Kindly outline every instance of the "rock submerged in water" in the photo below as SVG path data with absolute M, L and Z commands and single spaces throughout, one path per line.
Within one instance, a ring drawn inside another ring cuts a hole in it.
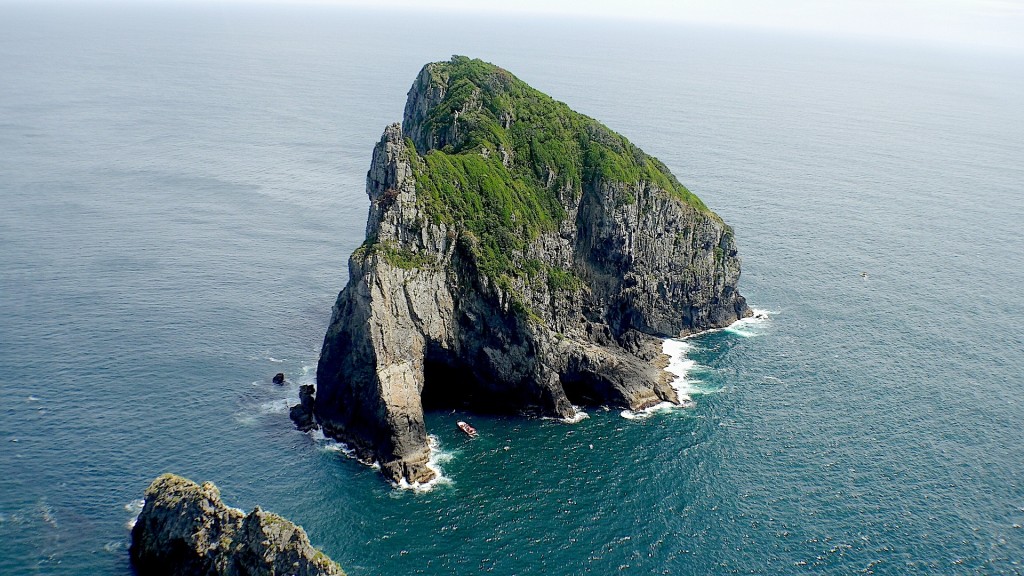
M 312 547 L 304 530 L 281 516 L 256 508 L 248 514 L 222 504 L 218 488 L 210 482 L 199 485 L 185 478 L 171 474 L 164 474 L 153 481 L 145 493 L 145 504 L 133 528 L 130 552 L 132 563 L 140 576 L 273 576 L 284 575 L 309 576 L 345 576 L 339 566 L 324 554 Z
M 423 67 L 409 92 L 402 125 L 389 125 L 375 148 L 366 184 L 370 203 L 365 243 L 349 257 L 349 282 L 336 301 L 318 365 L 314 416 L 326 434 L 351 445 L 361 460 L 380 462 L 383 474 L 392 481 L 424 482 L 432 479 L 423 404 L 534 413 L 564 418 L 575 416 L 574 404 L 619 406 L 636 410 L 665 401 L 679 403 L 660 348 L 660 338 L 681 336 L 729 324 L 752 313 L 736 288 L 741 271 L 732 229 L 683 186 L 664 165 L 606 127 L 535 90 L 498 66 L 458 56 Z
M 284 383 L 285 379 L 285 375 L 282 373 L 278 373 L 273 376 L 272 381 L 274 384 L 278 384 L 279 385 Z

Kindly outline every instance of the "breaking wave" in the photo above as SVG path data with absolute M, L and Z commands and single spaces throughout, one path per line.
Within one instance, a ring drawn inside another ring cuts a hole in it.
M 435 476 L 432 480 L 423 483 L 417 482 L 410 483 L 404 478 L 398 482 L 393 484 L 396 488 L 404 490 L 410 490 L 416 492 L 427 492 L 440 485 L 449 485 L 453 483 L 450 477 L 445 476 L 440 465 L 452 460 L 454 454 L 441 449 L 440 442 L 436 436 L 428 435 L 428 447 L 430 451 L 430 456 L 428 457 L 427 468 L 434 472 Z
M 451 484 L 452 480 L 444 474 L 441 465 L 452 460 L 455 454 L 441 449 L 439 441 L 436 436 L 428 435 L 428 446 L 430 453 L 427 464 L 428 469 L 434 472 L 435 477 L 427 482 L 409 482 L 404 479 L 392 484 L 395 488 L 417 492 L 427 492 L 439 485 Z M 361 464 L 379 470 L 381 466 L 379 462 L 359 458 L 355 450 L 347 444 L 325 436 L 320 429 L 309 431 L 308 435 L 319 445 L 322 450 L 338 453 L 355 460 Z
M 631 420 L 643 420 L 657 413 L 670 411 L 680 408 L 688 408 L 693 406 L 691 394 L 697 390 L 687 376 L 696 367 L 696 362 L 687 357 L 688 352 L 693 348 L 692 344 L 681 339 L 665 339 L 662 344 L 663 353 L 669 356 L 670 360 L 665 370 L 674 376 L 670 386 L 676 391 L 679 401 L 679 405 L 668 402 L 662 402 L 644 409 L 636 411 L 627 409 L 620 412 L 621 417 Z
M 738 320 L 726 328 L 706 331 L 681 339 L 664 339 L 661 350 L 671 358 L 665 370 L 675 376 L 670 384 L 679 397 L 679 405 L 668 402 L 662 402 L 639 411 L 624 410 L 619 413 L 621 417 L 631 420 L 643 420 L 657 413 L 666 412 L 681 408 L 689 408 L 694 406 L 693 395 L 708 392 L 697 385 L 701 383 L 689 376 L 698 367 L 697 362 L 687 357 L 694 345 L 686 340 L 700 335 L 721 330 L 743 337 L 751 337 L 760 335 L 757 327 L 770 320 L 771 316 L 778 313 L 760 309 L 752 309 L 752 316 Z
M 779 313 L 762 309 L 752 308 L 753 315 L 736 321 L 724 329 L 724 331 L 746 338 L 758 336 L 762 333 L 758 328 L 770 320 L 773 315 Z
M 126 522 L 126 526 L 129 530 L 133 529 L 145 504 L 145 499 L 135 499 L 124 505 L 124 510 L 131 514 L 131 518 Z
M 574 411 L 573 415 L 568 417 L 563 418 L 546 416 L 541 417 L 542 420 L 553 420 L 569 424 L 575 424 L 585 419 L 589 418 L 589 414 L 583 410 L 580 406 L 573 405 Z

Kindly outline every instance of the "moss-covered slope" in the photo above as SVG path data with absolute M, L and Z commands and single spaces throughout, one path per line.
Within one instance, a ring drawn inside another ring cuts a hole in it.
M 633 185 L 643 181 L 653 183 L 673 197 L 704 212 L 711 212 L 658 161 L 609 128 L 526 84 L 501 67 L 478 60 L 456 55 L 448 62 L 429 64 L 421 78 L 430 84 L 416 89 L 435 98 L 426 109 L 418 109 L 419 102 L 411 93 L 404 126 L 415 151 L 413 165 L 418 197 L 428 215 L 436 222 L 455 223 L 477 236 L 481 269 L 492 275 L 530 273 L 530 269 L 514 261 L 541 232 L 555 230 L 566 216 L 565 202 L 580 198 L 585 186 L 600 182 Z M 619 201 L 630 204 L 637 200 L 627 192 Z

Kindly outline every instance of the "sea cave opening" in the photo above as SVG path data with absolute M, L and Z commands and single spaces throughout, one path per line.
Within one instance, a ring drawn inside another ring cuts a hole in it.
M 421 395 L 421 402 L 424 411 L 436 411 L 473 408 L 480 403 L 479 396 L 479 382 L 475 376 L 470 370 L 442 359 L 433 358 L 426 358 L 424 366 L 424 383 Z
M 424 411 L 449 411 L 454 410 L 469 411 L 481 414 L 510 414 L 521 413 L 531 405 L 531 399 L 523 396 L 523 388 L 515 386 L 497 386 L 495 382 L 450 352 L 435 345 L 428 344 L 424 362 L 424 383 L 421 395 L 421 403 Z
M 575 406 L 589 407 L 609 404 L 610 393 L 606 382 L 594 374 L 587 372 L 568 372 L 559 376 L 560 382 L 568 400 Z

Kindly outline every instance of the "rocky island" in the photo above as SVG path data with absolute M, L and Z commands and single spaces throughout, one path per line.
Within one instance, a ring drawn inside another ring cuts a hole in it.
M 256 508 L 248 514 L 225 505 L 216 486 L 209 482 L 199 485 L 185 478 L 171 474 L 164 474 L 153 481 L 145 494 L 145 504 L 132 530 L 131 559 L 136 571 L 143 576 L 269 576 L 282 575 L 305 576 L 345 576 L 340 567 L 324 554 L 312 547 L 303 529 L 278 515 Z
M 365 242 L 349 257 L 349 281 L 337 299 L 319 360 L 315 399 L 309 390 L 298 415 L 309 426 L 309 412 L 327 435 L 350 444 L 362 460 L 379 462 L 384 475 L 392 481 L 425 482 L 433 477 L 422 407 L 460 405 L 482 410 L 525 411 L 568 419 L 576 415 L 575 405 L 610 405 L 636 409 L 679 400 L 664 366 L 660 340 L 725 326 L 751 313 L 737 287 L 741 269 L 732 229 L 675 178 L 664 165 L 607 127 L 534 89 L 501 67 L 460 56 L 424 66 L 409 91 L 402 124 L 389 125 L 374 150 L 366 185 L 370 203 Z

